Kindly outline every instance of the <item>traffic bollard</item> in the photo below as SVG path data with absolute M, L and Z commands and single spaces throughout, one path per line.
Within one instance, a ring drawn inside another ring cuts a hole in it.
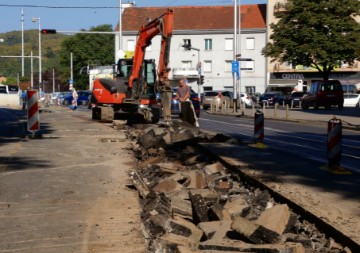
M 254 119 L 254 137 L 255 143 L 260 142 L 262 143 L 264 138 L 264 114 L 260 111 L 256 111 Z
M 327 131 L 328 131 L 327 142 L 327 152 L 328 164 L 325 165 L 319 168 L 331 173 L 336 174 L 353 174 L 348 170 L 344 168 L 340 165 L 342 152 L 342 123 L 340 119 L 337 119 L 334 115 L 334 118 L 329 121 Z
M 27 90 L 27 130 L 33 134 L 35 136 L 35 132 L 39 131 L 40 127 L 39 115 L 38 100 L 38 94 L 37 90 Z
M 329 167 L 336 166 L 340 166 L 341 157 L 342 153 L 342 124 L 341 120 L 334 117 L 334 118 L 329 121 L 328 124 L 328 128 L 327 149 L 327 153 L 328 163 Z
M 264 113 L 259 110 L 257 110 L 254 115 L 254 144 L 250 144 L 249 146 L 259 148 L 268 148 L 264 143 Z

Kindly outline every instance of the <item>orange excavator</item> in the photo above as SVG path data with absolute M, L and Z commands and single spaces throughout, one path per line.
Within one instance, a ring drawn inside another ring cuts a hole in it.
M 161 112 L 161 106 L 157 101 L 156 96 L 156 92 L 171 91 L 168 76 L 170 69 L 168 69 L 170 44 L 173 28 L 173 9 L 168 9 L 164 14 L 153 20 L 140 28 L 138 38 L 135 49 L 134 57 L 131 59 L 118 59 L 116 74 L 114 79 L 99 78 L 94 81 L 91 99 L 91 103 L 94 105 L 92 109 L 92 118 L 96 120 L 108 121 L 114 119 L 115 115 L 119 114 L 128 120 L 134 120 L 149 123 L 158 123 Z M 145 60 L 145 49 L 151 44 L 151 40 L 159 33 L 161 36 L 161 47 L 159 61 L 157 71 L 154 59 Z M 170 105 L 171 101 L 165 101 L 165 104 Z

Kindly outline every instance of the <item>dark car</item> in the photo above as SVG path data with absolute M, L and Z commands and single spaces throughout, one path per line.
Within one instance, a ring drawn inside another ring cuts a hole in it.
M 77 91 L 78 95 L 77 104 L 80 105 L 88 105 L 89 101 L 89 95 L 91 95 L 91 91 Z M 68 106 L 66 105 L 71 105 L 73 98 L 72 94 L 73 93 L 69 94 L 63 98 L 62 104 Z
M 181 117 L 180 105 L 179 100 L 176 99 L 176 94 L 177 88 L 172 88 L 173 94 L 172 93 L 171 110 L 171 114 L 174 115 L 178 115 Z M 191 89 L 190 95 L 190 99 L 192 103 L 195 110 L 196 115 L 199 119 L 200 115 L 200 100 L 197 93 L 195 92 Z M 161 101 L 160 95 L 158 92 L 157 94 L 157 99 L 160 103 Z
M 290 93 L 292 94 L 287 98 L 285 103 L 289 105 L 291 108 L 294 107 L 300 107 L 302 102 L 302 99 L 305 93 L 306 92 L 292 92 L 294 93 Z
M 327 109 L 331 109 L 331 106 L 336 106 L 340 109 L 343 109 L 344 99 L 343 95 L 344 93 L 340 81 L 336 80 L 325 80 L 321 81 L 317 81 L 312 83 L 308 92 L 303 98 L 302 103 L 302 109 L 307 109 L 312 106 L 314 109 L 318 109 L 318 108 L 323 106 Z
M 263 106 L 264 104 L 267 106 L 273 106 L 277 103 L 281 105 L 282 105 L 285 100 L 285 97 L 282 92 L 267 92 L 263 94 L 259 97 L 259 102 L 258 102 L 260 106 Z

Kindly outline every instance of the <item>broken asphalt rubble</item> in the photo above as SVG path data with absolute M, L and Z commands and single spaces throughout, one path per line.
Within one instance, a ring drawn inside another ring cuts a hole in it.
M 201 132 L 197 129 L 182 124 L 162 125 L 135 125 L 130 129 L 121 127 L 122 123 L 114 123 L 114 129 L 127 129 L 127 137 L 133 141 L 133 149 L 138 161 L 137 169 L 128 172 L 132 180 L 131 186 L 135 187 L 139 192 L 142 209 L 141 214 L 143 234 L 147 244 L 148 252 L 266 252 L 277 253 L 330 252 L 351 252 L 339 245 L 332 239 L 328 239 L 311 224 L 306 221 L 299 220 L 296 214 L 291 211 L 286 204 L 276 204 L 267 191 L 261 191 L 244 183 L 238 174 L 227 170 L 215 157 L 207 155 L 195 148 L 193 144 L 200 142 L 228 142 L 235 143 L 237 141 L 221 135 Z

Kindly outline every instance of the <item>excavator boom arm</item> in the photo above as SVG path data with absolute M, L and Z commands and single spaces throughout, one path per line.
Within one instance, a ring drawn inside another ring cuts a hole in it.
M 173 27 L 173 9 L 168 9 L 166 13 L 155 19 L 146 25 L 141 27 L 139 31 L 139 36 L 136 44 L 132 71 L 129 81 L 128 85 L 129 89 L 132 89 L 133 83 L 135 80 L 139 78 L 142 64 L 144 60 L 146 47 L 150 45 L 152 40 L 156 35 L 160 34 L 162 35 L 161 44 L 161 48 L 158 69 L 159 82 L 161 83 L 167 80 L 169 71 L 167 67 L 169 60 L 170 39 L 171 39 Z

